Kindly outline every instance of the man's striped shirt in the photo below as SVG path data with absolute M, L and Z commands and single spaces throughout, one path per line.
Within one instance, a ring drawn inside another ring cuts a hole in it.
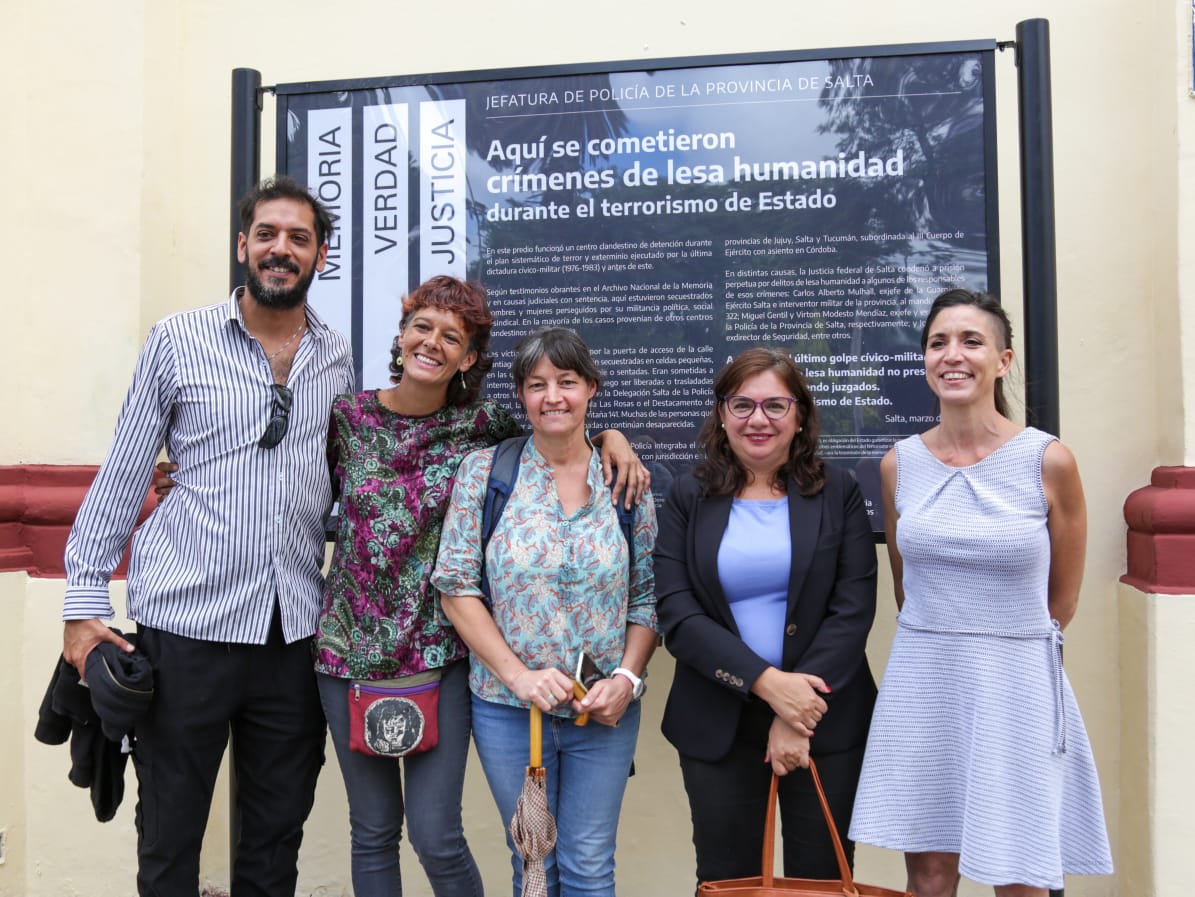
M 264 644 L 277 596 L 287 642 L 313 635 L 321 605 L 324 526 L 333 498 L 325 445 L 332 399 L 353 387 L 351 351 L 347 340 L 307 308 L 308 327 L 297 349 L 287 384 L 294 394 L 288 432 L 274 449 L 257 446 L 272 413 L 274 381 L 266 354 L 244 325 L 236 292 L 224 303 L 174 314 L 154 325 L 139 358 L 131 386 L 119 416 L 114 441 L 79 511 L 66 548 L 67 587 L 63 616 L 64 620 L 114 616 L 107 587 L 135 524 L 153 464 L 163 444 L 178 468 L 175 488 L 133 536 L 128 584 L 127 616 L 138 623 L 195 639 Z

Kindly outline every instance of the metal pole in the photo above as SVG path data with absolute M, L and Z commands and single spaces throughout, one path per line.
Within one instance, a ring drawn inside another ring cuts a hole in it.
M 1026 358 L 1026 406 L 1028 422 L 1051 434 L 1060 435 L 1057 299 L 1056 233 L 1055 229 L 1049 24 L 1045 19 L 1029 19 L 1016 24 L 1020 137 L 1023 279 Z M 1063 889 L 1051 890 L 1050 897 L 1064 897 Z
M 231 88 L 230 221 L 230 253 L 229 292 L 245 283 L 246 270 L 237 257 L 237 236 L 241 229 L 238 211 L 239 201 L 260 179 L 261 135 L 261 73 L 255 69 L 237 68 L 232 71 Z M 235 874 L 241 820 L 238 810 L 238 789 L 234 758 L 235 745 L 229 745 L 229 861 L 230 877 Z
M 231 178 L 230 215 L 232 244 L 230 248 L 230 291 L 243 284 L 245 279 L 245 268 L 237 260 L 236 237 L 241 228 L 237 208 L 239 200 L 260 180 L 261 133 L 261 73 L 255 69 L 237 68 L 232 71 L 231 92 Z
M 1056 436 L 1060 432 L 1056 238 L 1055 223 L 1049 23 L 1044 19 L 1028 19 L 1016 25 L 1020 140 L 1026 400 L 1028 422 Z
M 1021 21 L 1016 27 L 1020 137 L 1023 279 L 1026 358 L 1026 401 L 1028 422 L 1053 435 L 1060 434 L 1056 242 L 1054 194 L 1049 23 L 1044 18 Z M 1064 889 L 1050 889 L 1050 897 L 1064 897 Z

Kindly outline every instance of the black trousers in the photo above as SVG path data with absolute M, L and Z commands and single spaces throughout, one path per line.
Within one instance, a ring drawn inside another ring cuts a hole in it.
M 761 871 L 764 826 L 772 767 L 763 761 L 772 714 L 765 704 L 753 701 L 745 711 L 730 754 L 716 762 L 707 762 L 681 755 L 680 763 L 691 812 L 698 882 L 757 876 Z M 780 779 L 779 794 L 784 876 L 800 878 L 839 879 L 839 871 L 831 839 L 809 771 L 798 769 Z M 864 751 L 863 744 L 846 752 L 814 755 L 815 760 L 848 860 L 853 863 L 854 844 L 847 837 Z
M 155 696 L 148 718 L 137 724 L 134 760 L 139 786 L 136 820 L 138 835 L 138 893 L 143 897 L 196 897 L 199 885 L 199 858 L 217 774 L 231 733 L 237 788 L 235 812 L 238 816 L 240 837 L 232 873 L 232 897 L 285 897 L 295 892 L 302 827 L 312 807 L 317 776 L 324 760 L 325 726 L 312 665 L 311 639 L 285 645 L 276 609 L 267 644 L 258 646 L 194 640 L 144 626 L 139 629 L 139 648 L 152 660 L 155 676 Z

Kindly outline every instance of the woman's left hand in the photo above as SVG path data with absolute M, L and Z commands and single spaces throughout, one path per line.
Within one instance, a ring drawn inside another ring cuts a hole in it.
M 810 753 L 810 739 L 798 732 L 778 717 L 775 717 L 769 731 L 767 750 L 764 760 L 770 763 L 775 774 L 779 776 L 784 776 L 799 767 L 808 769 Z
M 538 669 L 524 668 L 507 683 L 507 687 L 519 700 L 534 704 L 544 712 L 549 712 L 562 703 L 572 694 L 572 680 L 565 674 L 556 668 Z
M 613 498 L 616 503 L 621 496 L 627 509 L 631 508 L 633 503 L 638 505 L 650 487 L 651 477 L 649 470 L 643 465 L 624 435 L 619 430 L 605 430 L 594 441 L 600 448 L 605 483 L 610 484 L 614 468 L 617 468 L 617 478 L 612 489 Z
M 632 687 L 629 681 L 621 675 L 597 681 L 582 700 L 573 700 L 572 709 L 579 714 L 588 712 L 592 720 L 607 726 L 616 726 L 624 714 L 632 699 Z
M 821 694 L 829 694 L 830 689 L 821 678 L 810 674 L 784 672 L 774 667 L 768 667 L 750 688 L 752 692 L 765 700 L 779 718 L 783 719 L 800 734 L 810 736 L 829 707 Z

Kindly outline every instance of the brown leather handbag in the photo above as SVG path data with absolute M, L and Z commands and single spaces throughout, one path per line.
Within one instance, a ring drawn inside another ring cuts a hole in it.
M 748 878 L 700 883 L 698 897 L 838 897 L 916 897 L 912 894 L 883 887 L 856 883 L 853 877 L 814 763 L 811 758 L 809 767 L 834 846 L 841 876 L 840 880 L 826 880 L 779 878 L 773 875 L 773 860 L 778 784 L 778 777 L 773 775 L 770 786 L 764 836 L 762 860 L 762 875 Z

